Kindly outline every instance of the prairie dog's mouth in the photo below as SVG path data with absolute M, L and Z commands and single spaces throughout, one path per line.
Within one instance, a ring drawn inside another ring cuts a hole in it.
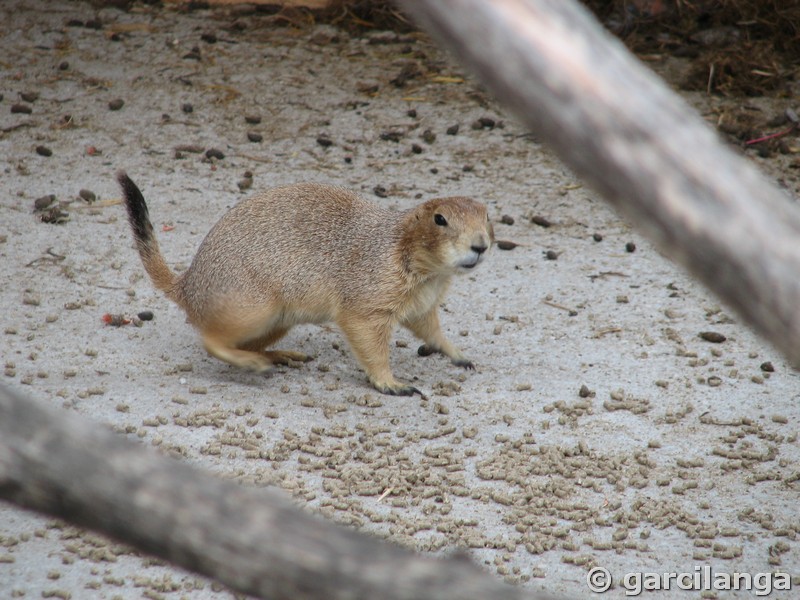
M 461 261 L 458 266 L 464 269 L 470 270 L 477 266 L 481 262 L 482 256 L 474 252 L 471 256 Z

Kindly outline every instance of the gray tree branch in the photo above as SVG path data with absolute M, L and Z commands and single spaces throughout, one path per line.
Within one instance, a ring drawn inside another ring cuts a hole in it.
M 593 186 L 663 250 L 737 310 L 754 329 L 779 348 L 796 367 L 800 361 L 800 211 L 750 163 L 723 145 L 704 121 L 659 78 L 641 64 L 578 3 L 569 0 L 403 0 L 398 3 L 478 75 L 499 100 L 508 107 L 579 176 Z
M 0 385 L 0 497 L 19 506 L 64 519 L 105 534 L 192 571 L 216 579 L 237 591 L 267 599 L 308 600 L 472 600 L 532 600 L 532 593 L 503 584 L 461 556 L 438 559 L 425 556 L 312 516 L 295 507 L 284 494 L 276 490 L 246 488 L 205 474 L 185 464 L 160 456 L 153 450 L 119 436 L 103 426 L 23 397 Z

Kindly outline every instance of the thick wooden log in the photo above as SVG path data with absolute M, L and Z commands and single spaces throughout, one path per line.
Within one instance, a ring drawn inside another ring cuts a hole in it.
M 722 299 L 731 305 L 754 329 L 778 347 L 796 367 L 800 361 L 800 210 L 750 163 L 723 145 L 699 115 L 635 58 L 576 1 L 563 0 L 401 0 L 400 4 L 481 78 L 496 97 L 509 108 L 579 176 L 594 187 L 667 254 L 694 274 Z
M 209 476 L 188 465 L 160 456 L 153 450 L 119 436 L 103 426 L 25 398 L 0 385 L 0 497 L 19 506 L 55 516 L 102 533 L 189 570 L 215 579 L 240 592 L 268 599 L 365 600 L 439 600 L 532 599 L 532 594 L 498 581 L 461 556 L 438 559 L 413 552 L 304 513 L 278 490 L 248 488 Z

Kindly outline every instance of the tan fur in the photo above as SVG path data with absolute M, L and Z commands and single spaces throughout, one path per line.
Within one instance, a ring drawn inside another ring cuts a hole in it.
M 443 335 L 436 312 L 454 274 L 466 272 L 477 263 L 493 241 L 493 231 L 484 206 L 472 200 L 459 197 L 432 200 L 410 210 L 399 212 L 385 209 L 344 188 L 315 184 L 301 184 L 272 189 L 248 198 L 230 210 L 208 233 L 189 268 L 178 278 L 168 269 L 150 229 L 134 225 L 138 246 L 146 271 L 166 294 L 186 311 L 189 321 L 200 331 L 206 350 L 215 357 L 238 366 L 259 371 L 290 360 L 307 360 L 306 356 L 296 352 L 264 351 L 296 324 L 334 321 L 341 329 L 373 386 L 381 392 L 408 395 L 418 390 L 394 379 L 389 364 L 389 341 L 396 325 L 407 327 L 431 349 L 449 356 L 455 364 L 472 369 L 472 363 Z M 122 174 L 120 178 L 131 210 L 123 176 L 139 195 L 146 222 L 147 209 L 136 186 Z M 446 225 L 436 224 L 436 219 L 446 219 Z

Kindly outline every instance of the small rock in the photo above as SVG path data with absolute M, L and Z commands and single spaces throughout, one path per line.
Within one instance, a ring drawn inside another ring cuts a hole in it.
M 379 197 L 384 198 L 388 197 L 388 193 L 385 187 L 381 185 L 376 185 L 373 189 L 374 194 Z
M 545 258 L 548 260 L 557 260 L 559 255 L 558 254 L 558 253 L 553 250 L 549 250 L 545 252 Z
M 58 68 L 59 70 L 64 71 L 69 69 L 69 64 L 67 61 L 63 61 L 59 63 Z
M 381 140 L 386 141 L 399 142 L 403 135 L 400 131 L 387 131 L 383 132 L 379 136 Z
M 96 194 L 90 190 L 86 189 L 81 189 L 78 196 L 86 202 L 91 204 L 96 201 Z
M 636 247 L 635 243 L 631 242 L 627 242 L 625 246 L 625 248 L 626 252 L 631 253 L 635 252 L 636 251 Z
M 51 149 L 45 146 L 41 145 L 40 145 L 35 148 L 36 153 L 42 156 L 46 157 L 50 157 L 53 153 Z
M 48 208 L 55 202 L 56 198 L 55 194 L 50 194 L 37 198 L 34 202 L 34 211 L 42 211 Z
M 324 148 L 332 146 L 334 142 L 332 141 L 330 137 L 324 134 L 317 137 L 316 140 L 317 143 Z
M 256 132 L 247 132 L 247 137 L 249 141 L 255 143 L 259 143 L 263 140 L 263 136 L 260 134 Z
M 213 33 L 207 32 L 209 33 L 205 33 L 201 34 L 201 40 L 209 44 L 213 44 L 217 43 L 217 36 Z
M 246 115 L 245 118 L 246 123 L 253 125 L 255 125 L 260 124 L 262 120 L 260 116 L 256 115 Z
M 595 242 L 600 242 L 604 239 L 603 238 L 602 234 L 598 233 L 594 233 L 592 237 Z
M 473 130 L 490 129 L 494 129 L 496 125 L 495 119 L 488 117 L 482 117 L 473 122 L 472 126 L 471 126 Z
M 225 158 L 225 156 L 223 152 L 215 148 L 211 148 L 206 151 L 205 156 L 210 159 L 214 158 L 215 159 L 221 160 Z
M 700 338 L 711 343 L 722 343 L 727 339 L 724 335 L 717 332 L 709 331 L 705 331 L 698 334 Z
M 108 108 L 112 111 L 117 111 L 121 109 L 124 105 L 124 100 L 120 99 L 114 99 L 108 103 Z
M 14 103 L 10 109 L 11 113 L 28 114 L 32 114 L 32 108 L 24 104 L 18 103 Z
M 535 215 L 530 218 L 531 223 L 539 226 L 544 228 L 548 228 L 551 226 L 551 222 L 547 218 L 543 216 Z
M 30 92 L 24 92 L 20 93 L 20 97 L 24 102 L 32 103 L 36 101 L 40 96 L 39 92 L 34 92 L 28 91 Z
M 182 104 L 181 109 L 184 113 L 188 114 L 193 113 L 193 106 L 192 104 L 187 102 Z
M 423 148 L 419 144 L 413 143 L 411 149 L 412 153 L 416 154 L 420 154 L 423 152 Z
M 150 321 L 154 318 L 154 314 L 153 312 L 149 310 L 145 310 L 138 313 L 137 316 L 141 321 Z
M 436 141 L 436 136 L 431 129 L 427 129 L 423 132 L 422 137 L 423 141 L 428 144 L 432 144 Z
M 191 51 L 181 57 L 185 59 L 200 61 L 202 60 L 202 56 L 199 47 L 196 46 L 191 49 Z
M 518 246 L 518 244 L 512 241 L 504 240 L 497 240 L 496 243 L 498 249 L 508 251 L 512 250 Z
M 446 129 L 446 134 L 452 136 L 456 135 L 459 131 L 459 124 L 456 124 L 451 126 Z
M 357 91 L 364 94 L 372 95 L 377 93 L 379 89 L 379 84 L 372 82 L 357 82 L 356 87 Z
M 416 109 L 409 109 L 406 114 L 410 118 L 417 118 L 417 113 Z
M 511 216 L 507 214 L 505 214 L 501 216 L 500 222 L 504 224 L 509 226 L 514 225 L 515 221 L 515 219 Z
M 415 79 L 421 76 L 422 72 L 419 66 L 415 63 L 409 63 L 403 66 L 399 74 L 390 81 L 393 85 L 400 88 L 405 86 L 409 80 Z
M 775 369 L 772 363 L 768 361 L 763 363 L 760 366 L 761 371 L 771 373 L 775 371 Z

